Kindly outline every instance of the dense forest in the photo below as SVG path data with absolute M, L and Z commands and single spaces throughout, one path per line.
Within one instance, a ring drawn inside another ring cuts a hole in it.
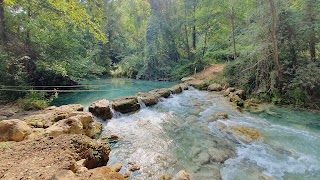
M 319 110 L 320 102 L 320 62 L 319 57 L 320 43 L 320 0 L 267 0 L 263 1 L 249 0 L 236 1 L 214 0 L 71 0 L 0 0 L 0 82 L 2 89 L 17 86 L 34 86 L 71 85 L 84 78 L 101 77 L 124 77 L 148 80 L 170 80 L 174 81 L 198 71 L 213 63 L 225 64 L 224 74 L 217 81 L 244 89 L 251 96 L 279 104 L 288 104 L 298 107 L 310 107 Z M 20 92 L 0 91 L 0 98 L 8 100 L 16 99 L 27 94 Z

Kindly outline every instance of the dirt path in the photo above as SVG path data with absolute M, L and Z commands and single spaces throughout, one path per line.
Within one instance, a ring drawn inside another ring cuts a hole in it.
M 202 71 L 197 73 L 193 76 L 196 80 L 210 80 L 214 79 L 217 75 L 221 74 L 222 71 L 224 67 L 223 65 L 211 64 L 210 66 L 206 68 Z

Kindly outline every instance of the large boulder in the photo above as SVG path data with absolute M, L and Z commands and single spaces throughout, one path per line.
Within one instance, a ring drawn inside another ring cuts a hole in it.
M 109 105 L 110 104 L 108 100 L 104 99 L 102 100 L 96 101 L 92 103 L 89 107 L 89 113 L 90 111 L 93 115 L 98 117 L 102 119 L 103 120 L 111 119 L 112 117 L 112 113 L 110 108 Z
M 45 134 L 56 137 L 62 134 L 83 134 L 88 136 L 92 138 L 99 136 L 102 130 L 102 125 L 99 123 L 93 120 L 91 113 L 81 112 L 74 112 L 76 113 L 72 116 L 66 119 L 61 120 L 57 122 L 45 130 Z
M 32 130 L 27 124 L 27 123 L 17 119 L 14 119 L 10 120 L 6 120 L 0 121 L 0 142 L 7 141 L 16 141 L 18 142 L 24 140 L 27 136 L 31 134 Z
M 182 89 L 180 85 L 176 85 L 172 87 L 171 86 L 170 91 L 174 94 L 178 94 L 182 92 Z
M 221 85 L 216 83 L 213 83 L 215 84 L 210 84 L 212 85 L 208 86 L 208 91 L 221 91 L 223 89 Z
M 123 113 L 127 113 L 136 111 L 140 109 L 140 106 L 138 102 L 137 97 L 133 96 L 127 96 L 129 97 L 125 97 L 117 99 L 112 101 L 112 105 L 113 109 L 119 112 Z
M 150 93 L 155 95 L 159 97 L 169 98 L 167 97 L 169 97 L 171 93 L 170 89 L 164 88 L 160 89 L 156 89 L 152 91 L 150 91 Z
M 137 92 L 137 97 L 147 106 L 151 106 L 157 104 L 158 102 L 158 97 L 156 95 L 149 93 L 145 93 L 139 92 L 138 94 Z

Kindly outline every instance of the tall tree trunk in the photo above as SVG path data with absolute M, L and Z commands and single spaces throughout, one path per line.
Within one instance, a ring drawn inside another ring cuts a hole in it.
M 189 41 L 188 32 L 187 25 L 184 25 L 185 31 L 186 45 L 185 43 L 187 54 L 188 54 L 188 58 L 190 58 L 190 50 Z
M 313 25 L 315 24 L 315 20 L 314 15 L 315 17 L 314 10 L 314 1 L 312 0 L 307 0 L 307 15 L 308 21 L 307 19 L 308 25 L 309 31 L 310 31 L 308 35 L 309 37 L 309 48 L 311 60 L 315 61 L 316 59 L 316 34 Z
M 6 45 L 7 39 L 7 30 L 4 13 L 4 0 L 0 0 L 0 44 L 4 47 Z
M 193 50 L 196 50 L 196 24 L 195 26 L 196 21 L 195 16 L 196 10 L 196 6 L 194 3 L 193 8 L 193 12 L 194 20 L 192 30 L 192 46 Z
M 237 58 L 236 47 L 235 32 L 235 20 L 234 5 L 234 0 L 231 0 L 231 9 L 232 13 L 231 11 L 232 15 L 231 13 L 232 28 L 233 45 L 234 56 L 234 60 L 238 59 Z
M 276 33 L 277 26 L 276 9 L 274 0 L 269 0 L 270 5 L 271 9 L 272 18 L 271 31 L 271 35 L 273 47 L 273 58 L 274 62 L 277 72 L 277 80 L 278 78 L 278 81 L 281 76 L 281 70 L 279 62 L 278 45 Z

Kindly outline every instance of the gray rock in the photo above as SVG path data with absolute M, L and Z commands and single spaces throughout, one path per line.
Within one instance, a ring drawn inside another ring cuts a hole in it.
M 158 97 L 156 95 L 149 93 L 145 93 L 139 92 L 138 94 L 137 92 L 137 97 L 147 106 L 151 106 L 157 104 L 158 102 Z

